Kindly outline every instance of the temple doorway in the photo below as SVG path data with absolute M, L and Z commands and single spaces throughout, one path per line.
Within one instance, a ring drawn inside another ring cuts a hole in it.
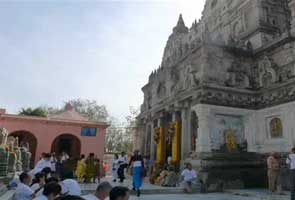
M 30 167 L 33 167 L 35 159 L 36 152 L 37 146 L 37 138 L 31 133 L 27 131 L 17 131 L 10 133 L 9 136 L 17 137 L 19 142 L 19 145 L 22 146 L 27 147 L 28 149 L 31 153 L 32 154 L 31 157 Z
M 60 152 L 65 152 L 70 156 L 75 157 L 79 157 L 79 156 L 81 152 L 81 143 L 79 139 L 75 136 L 71 134 L 63 134 L 55 138 L 55 139 L 52 144 L 51 151 L 51 152 L 55 152 L 58 155 L 62 153 Z

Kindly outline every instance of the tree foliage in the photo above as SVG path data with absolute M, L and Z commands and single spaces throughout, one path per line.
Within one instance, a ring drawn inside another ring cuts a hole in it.
M 20 112 L 19 110 L 19 115 L 27 116 L 31 116 L 46 117 L 48 116 L 48 110 L 45 108 L 39 107 L 35 108 L 29 107 L 27 108 L 21 108 Z

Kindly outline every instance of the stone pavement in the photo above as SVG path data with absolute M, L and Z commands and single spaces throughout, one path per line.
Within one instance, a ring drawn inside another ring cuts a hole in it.
M 150 183 L 144 182 L 142 189 L 142 193 L 143 195 L 139 198 L 135 196 L 131 196 L 130 200 L 134 200 L 138 199 L 143 200 L 168 200 L 166 199 L 173 200 L 195 200 L 199 199 L 206 200 L 288 200 L 291 198 L 289 197 L 290 193 L 285 191 L 285 195 L 273 195 L 268 192 L 268 190 L 262 189 L 254 189 L 246 190 L 248 189 L 236 190 L 227 190 L 223 193 L 196 194 L 184 194 L 181 187 L 164 187 L 148 184 Z M 132 183 L 129 178 L 122 184 L 117 182 L 113 183 L 111 177 L 106 177 L 100 181 L 108 181 L 114 186 L 118 186 L 118 185 L 127 187 L 131 189 L 132 187 Z M 81 188 L 84 194 L 92 192 L 97 188 L 97 184 L 81 184 Z

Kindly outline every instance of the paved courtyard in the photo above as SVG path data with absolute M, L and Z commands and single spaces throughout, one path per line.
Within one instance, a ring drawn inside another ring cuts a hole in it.
M 228 190 L 223 193 L 196 194 L 183 194 L 181 187 L 174 188 L 155 186 L 157 185 L 152 185 L 146 182 L 145 182 L 142 188 L 143 195 L 139 198 L 132 195 L 130 199 L 135 200 L 139 199 L 142 200 L 199 200 L 197 199 L 204 200 L 262 200 L 290 200 L 289 192 L 285 192 L 285 195 L 271 195 L 267 190 L 263 189 L 239 190 Z M 123 184 L 117 182 L 115 183 L 111 181 L 111 177 L 108 177 L 101 180 L 102 181 L 109 181 L 114 187 L 119 185 L 127 187 L 131 189 L 132 185 L 130 179 L 126 180 Z M 97 186 L 97 184 L 81 184 L 81 188 L 84 194 L 87 193 L 93 192 Z
M 200 194 L 188 195 L 183 194 L 159 195 L 144 195 L 139 198 L 135 196 L 133 196 L 129 199 L 132 200 L 138 200 L 136 199 L 145 200 L 199 200 L 197 199 L 204 200 L 286 200 L 290 198 L 287 196 L 275 196 L 271 197 L 271 196 L 262 197 L 258 197 L 248 196 L 249 197 L 242 196 L 238 196 L 230 194 L 225 194 L 215 193 L 213 194 L 208 194 L 204 195 Z

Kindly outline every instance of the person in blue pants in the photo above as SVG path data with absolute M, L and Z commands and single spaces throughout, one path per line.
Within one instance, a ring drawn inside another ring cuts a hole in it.
M 138 198 L 140 195 L 140 189 L 142 186 L 142 181 L 144 173 L 144 162 L 142 156 L 140 155 L 138 150 L 136 150 L 131 158 L 129 163 L 129 167 L 132 167 L 133 185 L 134 189 L 136 190 Z

